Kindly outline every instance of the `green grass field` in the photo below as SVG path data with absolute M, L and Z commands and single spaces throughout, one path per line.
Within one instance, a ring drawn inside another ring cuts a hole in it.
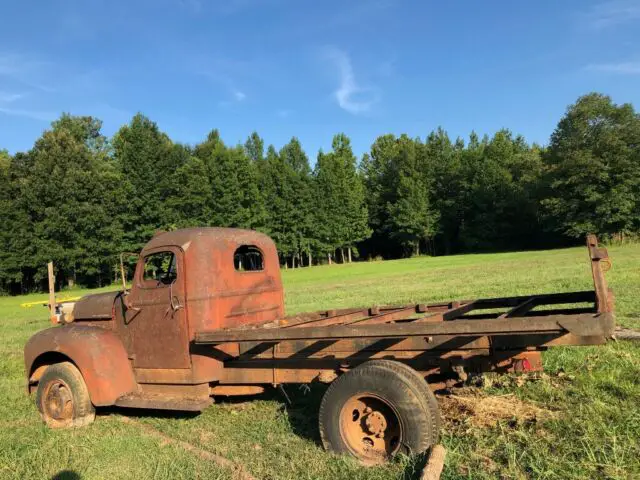
M 0 478 L 17 479 L 67 478 L 72 479 L 222 479 L 239 478 L 240 473 L 172 440 L 185 441 L 199 449 L 228 459 L 257 479 L 418 479 L 421 458 L 400 458 L 385 467 L 363 467 L 350 459 L 326 453 L 319 445 L 316 427 L 318 402 L 322 392 L 315 388 L 309 393 L 292 386 L 287 390 L 294 403 L 288 406 L 277 390 L 254 400 L 217 403 L 198 416 L 133 413 L 123 410 L 99 411 L 95 423 L 85 428 L 62 431 L 47 430 L 41 422 L 32 400 L 26 396 L 21 348 L 32 333 L 49 326 L 45 307 L 20 308 L 19 303 L 46 298 L 42 295 L 0 298 Z M 620 342 L 600 347 L 557 348 L 544 353 L 544 362 L 548 375 L 526 378 L 491 376 L 478 395 L 495 399 L 510 399 L 549 414 L 526 420 L 502 415 L 479 422 L 463 413 L 446 421 L 441 441 L 448 450 L 443 478 L 547 478 L 568 479 L 599 478 L 623 479 L 640 478 L 640 343 Z M 585 248 L 552 251 L 458 256 L 318 267 L 284 272 L 288 313 L 325 308 L 581 290 L 592 287 Z M 640 245 L 609 248 L 614 266 L 607 276 L 616 293 L 618 324 L 640 329 Z M 134 421 L 122 421 L 130 414 Z

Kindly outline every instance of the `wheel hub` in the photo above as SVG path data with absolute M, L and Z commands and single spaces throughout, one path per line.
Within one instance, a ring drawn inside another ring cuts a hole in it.
M 349 399 L 344 405 L 341 412 L 341 429 L 344 440 L 350 450 L 362 460 L 368 463 L 379 463 L 395 454 L 399 449 L 403 433 L 397 414 L 388 402 L 373 394 L 359 394 Z
M 62 382 L 53 382 L 50 386 L 47 392 L 45 404 L 48 415 L 57 420 L 62 420 L 71 418 L 73 410 L 73 406 L 71 393 L 67 386 Z
M 374 411 L 365 416 L 365 424 L 368 431 L 373 435 L 380 437 L 384 437 L 384 432 L 387 427 L 387 422 L 384 416 L 380 411 Z

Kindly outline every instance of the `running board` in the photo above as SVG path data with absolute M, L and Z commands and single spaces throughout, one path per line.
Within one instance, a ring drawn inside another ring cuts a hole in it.
M 213 403 L 210 397 L 193 398 L 179 397 L 169 397 L 165 395 L 155 394 L 150 394 L 132 393 L 122 396 L 116 400 L 115 405 L 121 407 L 166 410 L 182 411 L 201 412 Z

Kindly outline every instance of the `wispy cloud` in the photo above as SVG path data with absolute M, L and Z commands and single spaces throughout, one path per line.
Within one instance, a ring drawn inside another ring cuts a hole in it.
M 640 2 L 637 0 L 610 0 L 594 5 L 583 14 L 583 18 L 589 27 L 599 30 L 616 26 L 640 20 Z
M 333 48 L 327 50 L 327 57 L 333 64 L 337 70 L 339 75 L 339 84 L 333 94 L 339 106 L 346 111 L 355 115 L 369 112 L 375 103 L 379 101 L 379 92 L 376 88 L 359 84 L 356 79 L 351 60 L 347 53 L 339 49 Z
M 24 117 L 36 120 L 52 121 L 56 116 L 51 112 L 33 110 L 22 107 L 20 100 L 24 99 L 27 95 L 20 93 L 12 93 L 4 91 L 0 91 L 0 114 Z
M 585 66 L 586 70 L 600 72 L 615 74 L 626 75 L 640 75 L 640 61 L 626 61 L 628 62 L 608 63 L 596 64 L 592 64 Z
M 5 103 L 9 103 L 14 102 L 24 97 L 24 94 L 4 92 L 0 91 L 0 104 Z
M 247 98 L 247 94 L 238 85 L 236 78 L 243 77 L 248 64 L 246 62 L 235 60 L 230 60 L 222 57 L 208 58 L 205 56 L 196 56 L 191 63 L 198 64 L 193 69 L 193 73 L 203 77 L 214 83 L 223 87 L 227 92 L 228 98 L 219 101 L 219 106 L 228 106 L 234 103 L 238 103 L 243 101 Z
M 46 62 L 37 60 L 13 53 L 0 52 L 0 77 L 8 78 L 21 84 L 32 88 L 48 92 L 56 90 L 48 85 L 46 81 L 43 81 L 43 71 L 50 65 Z
M 7 115 L 23 117 L 29 118 L 34 120 L 45 121 L 49 122 L 54 120 L 58 115 L 53 112 L 41 111 L 24 109 L 16 108 L 11 108 L 3 106 L 0 106 L 0 113 Z
M 81 70 L 71 65 L 56 61 L 45 59 L 37 55 L 0 51 L 0 114 L 28 118 L 33 120 L 49 122 L 55 120 L 61 112 L 89 111 L 88 107 L 94 106 L 91 114 L 100 116 L 104 120 L 116 119 L 119 121 L 125 117 L 125 113 L 105 103 L 104 98 L 109 89 L 108 75 L 100 69 Z

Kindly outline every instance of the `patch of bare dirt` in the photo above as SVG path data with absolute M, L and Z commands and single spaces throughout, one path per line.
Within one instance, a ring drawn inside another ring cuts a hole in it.
M 499 421 L 507 421 L 512 427 L 521 424 L 530 424 L 551 418 L 556 415 L 554 412 L 540 407 L 532 402 L 522 401 L 512 394 L 490 396 L 477 389 L 466 389 L 458 393 L 440 397 L 440 406 L 445 421 L 451 425 L 467 425 L 480 428 L 488 428 L 493 426 Z

